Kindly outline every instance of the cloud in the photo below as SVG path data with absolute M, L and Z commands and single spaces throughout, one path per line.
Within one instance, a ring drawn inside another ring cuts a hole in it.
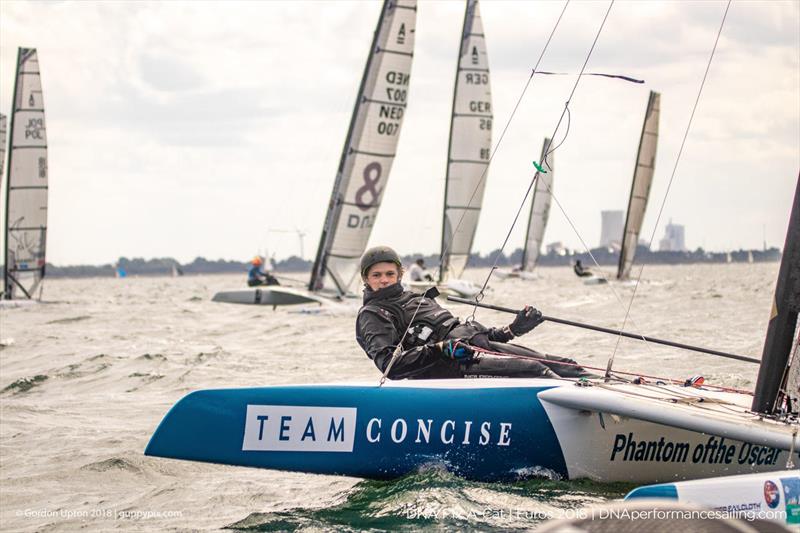
M 0 1 L 0 109 L 10 108 L 17 45 L 37 46 L 42 64 L 50 148 L 52 260 L 57 263 L 108 262 L 118 255 L 244 258 L 279 239 L 268 228 L 304 229 L 308 257 L 316 244 L 381 4 L 377 2 L 24 2 Z M 770 243 L 782 242 L 787 217 L 785 198 L 793 191 L 800 159 L 800 9 L 796 2 L 733 2 L 664 215 L 687 224 L 689 246 L 761 246 L 763 225 Z M 662 201 L 726 2 L 616 2 L 587 68 L 591 71 L 609 71 L 645 78 L 645 86 L 595 78 L 582 79 L 572 103 L 569 134 L 557 153 L 556 194 L 589 245 L 597 242 L 601 209 L 625 208 L 648 90 L 662 92 L 662 119 L 656 173 L 644 232 L 653 228 L 656 206 Z M 408 107 L 391 176 L 372 240 L 392 243 L 401 250 L 431 252 L 438 249 L 455 64 L 464 11 L 462 2 L 420 2 Z M 495 250 L 508 230 L 511 209 L 518 205 L 545 135 L 551 135 L 575 78 L 535 77 L 520 105 L 489 172 L 483 212 L 475 242 L 479 251 Z M 481 2 L 491 70 L 496 143 L 564 4 L 560 2 Z M 582 65 L 607 6 L 605 2 L 571 2 L 543 61 L 541 68 L 576 73 Z M 581 245 L 564 218 L 554 207 L 545 240 Z M 275 249 L 279 258 L 298 252 L 294 236 Z M 523 230 L 517 227 L 510 246 L 521 245 Z

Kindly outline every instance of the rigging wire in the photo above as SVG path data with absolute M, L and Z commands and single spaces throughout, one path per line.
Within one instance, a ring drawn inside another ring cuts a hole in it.
M 542 60 L 571 0 L 566 1 L 544 45 L 533 70 L 527 80 L 515 105 L 488 160 L 487 164 L 482 173 L 478 182 L 471 195 L 467 205 L 470 206 L 482 184 L 485 179 L 490 164 L 499 149 L 507 131 L 527 91 L 533 80 L 533 76 Z M 393 365 L 397 355 L 402 351 L 402 344 L 407 334 L 407 329 L 403 334 L 390 359 L 379 381 L 379 386 L 383 385 Z M 445 245 L 439 258 L 439 265 L 440 272 L 445 258 L 454 239 L 453 239 Z M 455 236 L 462 223 L 466 214 L 466 209 L 461 215 L 455 228 L 451 234 Z M 418 312 L 422 301 L 421 299 L 411 318 L 412 323 Z
M 588 53 L 586 57 L 567 100 L 561 115 L 551 136 L 549 137 L 550 141 L 544 150 L 545 154 L 551 153 L 550 148 L 557 132 L 565 116 L 569 111 L 569 105 L 575 93 L 596 45 L 610 12 L 614 4 L 615 0 L 611 0 L 607 10 Z M 540 174 L 537 170 L 531 180 L 501 247 L 495 256 L 494 262 L 480 291 L 475 298 L 476 303 L 482 300 L 484 293 L 493 274 L 497 268 L 497 264 L 523 209 L 528 197 Z M 475 305 L 468 320 L 473 320 L 477 309 L 477 305 Z M 531 76 L 537 71 L 535 67 Z
M 606 285 L 612 293 L 620 307 L 624 309 L 625 305 L 620 295 L 608 281 L 608 279 L 591 250 L 583 238 L 573 221 L 569 216 L 564 208 L 545 179 L 541 181 L 545 186 L 559 209 L 586 251 Z M 645 345 L 653 356 L 655 353 L 651 346 L 647 341 L 645 336 L 641 336 L 641 340 L 645 342 Z M 636 329 L 641 329 L 631 317 L 630 320 Z
M 716 37 L 712 50 L 710 54 L 702 80 L 689 119 L 665 193 L 661 203 L 648 246 L 651 247 L 655 237 L 657 227 L 662 215 L 681 157 L 702 93 L 725 22 L 732 0 L 728 0 Z M 630 315 L 630 311 L 640 283 L 644 268 L 644 263 L 640 268 L 639 272 L 633 292 L 629 301 L 621 330 L 624 330 L 625 326 Z M 606 371 L 606 378 L 608 378 L 622 337 L 619 335 L 611 356 L 608 361 Z

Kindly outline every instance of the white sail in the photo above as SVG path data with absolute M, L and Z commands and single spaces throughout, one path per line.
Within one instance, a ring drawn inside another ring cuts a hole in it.
M 532 272 L 537 263 L 543 241 L 551 204 L 554 172 L 554 153 L 549 154 L 545 163 L 546 151 L 550 149 L 551 140 L 545 137 L 540 160 L 542 167 L 546 169 L 547 173 L 540 173 L 535 185 L 522 259 L 522 271 Z
M 399 138 L 407 101 L 414 45 L 416 14 L 416 0 L 385 0 L 364 73 L 338 171 L 309 286 L 311 290 L 331 291 L 341 294 L 348 292 L 359 276 L 359 262 L 368 242 L 388 180 Z
M 442 238 L 442 263 L 440 271 L 440 282 L 449 276 L 456 277 L 460 276 L 467 264 L 472 246 L 482 204 L 491 150 L 492 111 L 488 59 L 480 12 L 477 0 L 467 0 L 457 67 L 452 113 L 446 178 Z
M 7 130 L 7 116 L 0 113 L 0 187 L 4 187 L 4 179 L 5 175 L 4 168 L 6 152 Z M 4 262 L 2 266 L 5 278 L 5 257 L 3 257 Z M 5 233 L 3 236 L 3 246 L 5 246 L 6 238 Z M 5 286 L 4 284 L 2 291 L 0 295 L 4 294 Z M 5 228 L 4 224 L 3 228 Z
M 1 113 L 0 114 L 0 184 L 4 183 L 3 182 L 4 175 L 4 167 L 6 151 L 7 131 L 7 116 Z
M 660 107 L 660 94 L 651 90 L 649 98 L 641 135 L 631 190 L 621 248 L 617 278 L 622 279 L 627 279 L 630 273 L 647 204 L 653 177 L 658 137 L 658 130 Z
M 32 298 L 45 273 L 48 174 L 46 132 L 41 80 L 37 53 L 35 49 L 20 48 L 18 53 L 17 72 L 11 120 L 11 137 L 6 195 L 5 298 Z
M 800 406 L 800 318 L 795 322 L 794 337 L 787 373 L 788 371 L 785 388 L 785 395 L 791 403 L 792 410 L 797 411 Z

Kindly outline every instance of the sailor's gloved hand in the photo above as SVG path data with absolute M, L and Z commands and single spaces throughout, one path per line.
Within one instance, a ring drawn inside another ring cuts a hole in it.
M 509 329 L 514 336 L 520 336 L 529 332 L 544 321 L 541 312 L 535 308 L 527 305 L 525 308 L 517 312 L 516 319 L 509 325 Z
M 472 359 L 474 355 L 474 351 L 471 346 L 460 340 L 456 339 L 454 340 L 447 340 L 437 343 L 437 346 L 443 355 L 444 357 L 458 361 L 468 361 Z

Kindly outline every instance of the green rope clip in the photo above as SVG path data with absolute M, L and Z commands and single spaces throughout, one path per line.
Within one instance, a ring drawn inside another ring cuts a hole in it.
M 538 172 L 545 174 L 547 173 L 547 171 L 535 161 L 533 161 L 533 165 L 534 165 Z

